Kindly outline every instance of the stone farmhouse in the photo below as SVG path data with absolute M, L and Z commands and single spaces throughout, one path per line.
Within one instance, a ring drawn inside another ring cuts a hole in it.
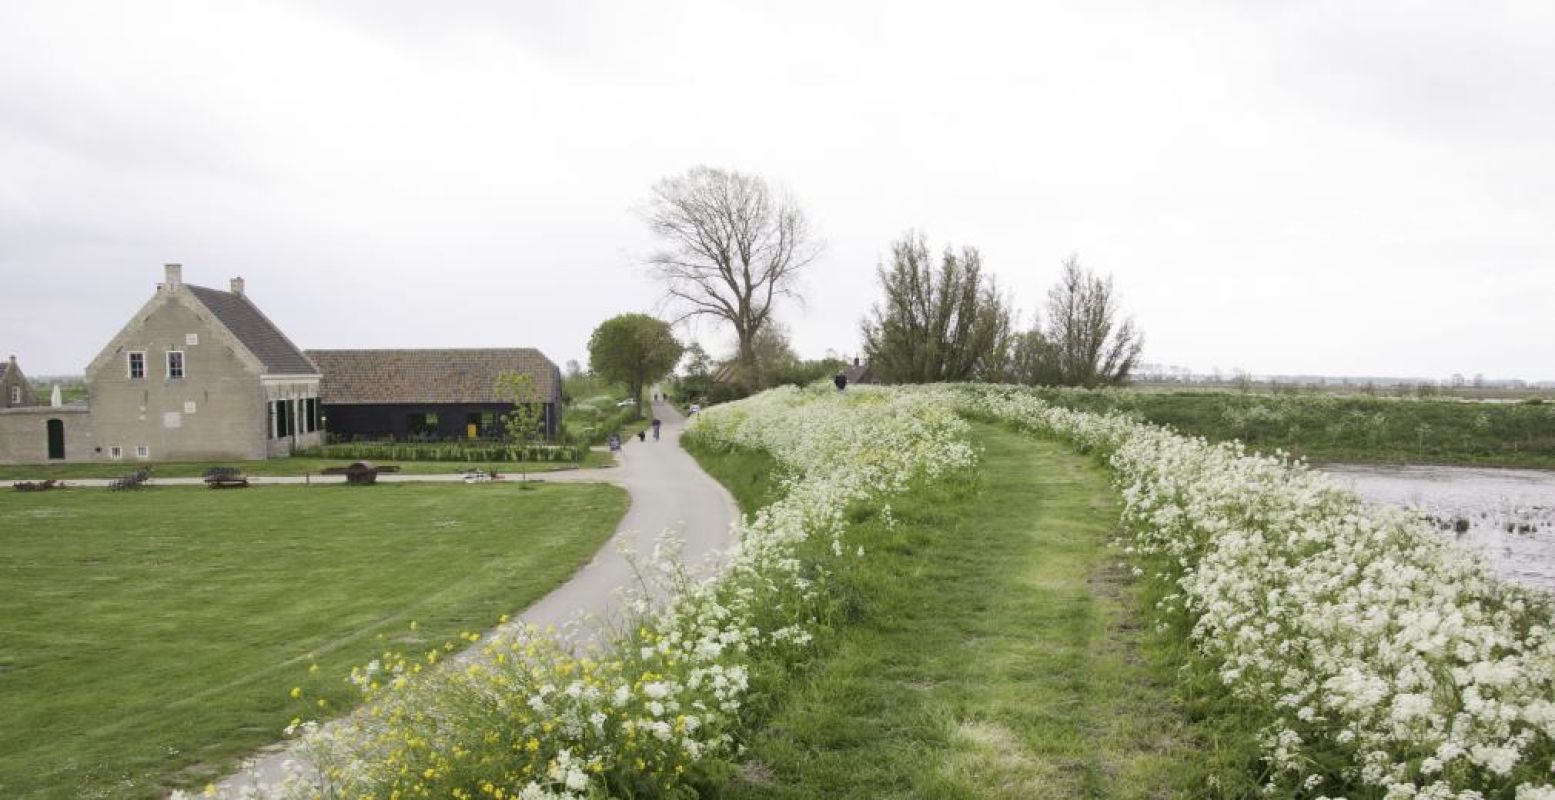
M 0 462 L 263 459 L 322 443 L 319 397 L 320 374 L 315 366 L 245 295 L 242 278 L 234 278 L 226 291 L 183 283 L 181 265 L 169 264 L 156 291 L 91 362 L 85 373 L 88 404 L 67 406 L 24 406 L 0 410 Z
M 156 291 L 86 368 L 87 403 L 70 405 L 38 405 L 13 356 L 0 370 L 0 463 L 199 461 L 258 460 L 324 444 L 326 421 L 331 433 L 344 438 L 474 438 L 500 435 L 501 416 L 513 407 L 495 395 L 496 377 L 505 370 L 532 375 L 545 436 L 559 433 L 562 403 L 560 370 L 538 350 L 528 348 L 415 350 L 301 350 L 248 299 L 242 278 L 233 278 L 227 291 L 183 283 L 181 265 L 169 264 Z
M 531 348 L 483 348 L 475 349 L 323 350 L 309 350 L 306 354 L 323 373 L 320 395 L 330 435 L 346 439 L 425 438 L 438 440 L 492 438 L 502 435 L 502 415 L 512 408 L 512 402 L 498 397 L 494 386 L 500 373 L 508 371 L 531 375 L 536 401 L 541 404 L 540 424 L 546 437 L 553 437 L 559 432 L 562 403 L 560 369 L 539 351 Z

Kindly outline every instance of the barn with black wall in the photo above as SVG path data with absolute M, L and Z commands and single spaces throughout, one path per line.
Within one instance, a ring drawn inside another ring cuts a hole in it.
M 312 350 L 306 352 L 321 372 L 320 394 L 326 431 L 333 440 L 439 440 L 499 438 L 503 435 L 502 418 L 513 406 L 497 397 L 496 384 L 499 375 L 507 370 L 530 375 L 541 407 L 540 421 L 545 437 L 553 439 L 559 434 L 561 409 L 561 375 L 556 365 L 534 348 L 474 348 L 470 349 Z

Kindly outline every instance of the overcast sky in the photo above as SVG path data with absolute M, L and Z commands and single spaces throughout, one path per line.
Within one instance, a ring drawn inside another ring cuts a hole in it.
M 801 356 L 857 352 L 859 321 L 878 297 L 875 265 L 907 228 L 924 229 L 933 245 L 973 245 L 1030 320 L 1067 254 L 1113 278 L 1146 337 L 1145 361 L 1260 373 L 1555 378 L 1555 2 L 844 3 L 406 2 L 137 3 L 0 0 L 0 346 L 30 374 L 79 373 L 154 289 L 165 261 L 183 262 L 186 282 L 218 287 L 240 274 L 257 304 L 302 347 L 538 346 L 555 361 L 584 360 L 591 328 L 617 312 L 658 310 L 659 292 L 640 264 L 652 245 L 638 211 L 655 181 L 701 163 L 758 174 L 794 193 L 828 246 L 806 277 L 806 303 L 782 312 Z M 690 330 L 717 356 L 732 349 L 721 328 Z

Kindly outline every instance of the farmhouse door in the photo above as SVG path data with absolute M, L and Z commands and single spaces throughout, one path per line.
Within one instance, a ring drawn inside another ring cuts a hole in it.
M 61 460 L 65 458 L 65 446 L 64 425 L 61 419 L 51 419 L 46 422 L 47 434 L 48 460 Z

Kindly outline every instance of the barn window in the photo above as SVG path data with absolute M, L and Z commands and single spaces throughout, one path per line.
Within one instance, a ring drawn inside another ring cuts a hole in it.
M 184 352 L 179 350 L 169 350 L 167 353 L 167 375 L 169 379 L 183 379 L 185 376 L 185 367 Z
M 145 353 L 142 351 L 132 351 L 128 353 L 128 377 L 133 380 L 144 379 L 146 370 L 145 367 Z

